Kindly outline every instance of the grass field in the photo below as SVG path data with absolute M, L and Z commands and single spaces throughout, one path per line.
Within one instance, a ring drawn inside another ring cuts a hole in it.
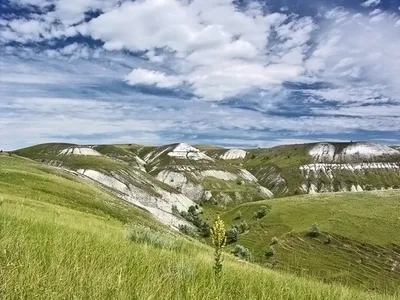
M 205 209 L 207 219 L 212 220 L 218 212 L 230 226 L 246 221 L 251 229 L 247 232 L 239 235 L 237 244 L 243 245 L 251 251 L 254 261 L 263 265 L 270 265 L 273 260 L 277 263 L 276 268 L 305 276 L 311 276 L 329 282 L 338 282 L 366 290 L 375 290 L 395 292 L 399 289 L 400 283 L 400 209 L 400 199 L 398 191 L 386 192 L 352 193 L 338 193 L 315 195 L 306 195 L 276 199 L 244 204 L 230 209 L 221 210 L 211 206 Z M 266 216 L 260 219 L 254 219 L 253 214 L 263 205 L 268 207 L 269 211 Z M 307 236 L 313 223 L 317 223 L 321 233 L 317 238 L 311 238 Z M 275 236 L 280 241 L 272 246 L 275 251 L 274 257 L 268 258 L 264 255 L 271 245 L 271 241 Z M 240 219 L 236 219 L 238 215 L 242 215 Z M 327 243 L 328 235 L 331 241 Z
M 0 154 L 0 299 L 203 299 L 291 299 L 295 300 L 324 299 L 398 299 L 394 290 L 363 291 L 338 284 L 330 284 L 308 278 L 296 276 L 287 272 L 292 270 L 271 270 L 254 264 L 238 261 L 230 254 L 225 255 L 221 280 L 216 282 L 213 272 L 213 252 L 211 248 L 197 241 L 189 239 L 161 225 L 146 213 L 116 198 L 112 195 L 63 171 L 47 167 L 27 159 Z M 259 229 L 254 222 L 249 232 L 240 236 L 240 242 L 246 244 L 245 235 L 249 244 L 258 247 L 256 233 L 267 239 L 273 224 L 286 224 L 294 235 L 305 231 L 320 213 L 311 214 L 307 207 L 297 209 L 296 201 L 303 205 L 312 205 L 314 200 L 305 197 L 288 198 L 287 202 L 279 200 L 244 205 L 223 214 L 228 224 L 239 209 L 243 212 L 242 218 L 251 222 L 252 211 L 263 203 L 271 207 L 270 213 L 258 222 Z M 389 242 L 398 242 L 396 219 L 393 205 L 390 210 L 383 207 L 364 216 L 364 211 L 356 209 L 356 205 L 346 205 L 346 197 L 337 196 L 338 213 L 344 214 L 351 212 L 358 224 L 364 218 L 378 219 L 361 234 L 355 226 L 349 237 L 353 240 L 370 242 L 378 245 L 385 245 Z M 336 234 L 346 234 L 346 224 L 338 225 L 328 221 L 320 223 L 321 231 L 331 231 L 337 227 Z M 394 227 L 384 237 L 379 230 L 381 214 L 389 214 L 384 227 Z M 283 255 L 284 243 L 281 235 L 280 240 L 276 255 Z M 328 199 L 315 198 L 318 204 L 327 207 Z M 386 199 L 394 205 L 395 201 L 390 194 Z M 325 213 L 319 220 L 330 215 L 329 209 Z M 279 256 L 279 260 L 283 260 L 285 256 Z M 372 202 L 370 208 L 378 203 Z

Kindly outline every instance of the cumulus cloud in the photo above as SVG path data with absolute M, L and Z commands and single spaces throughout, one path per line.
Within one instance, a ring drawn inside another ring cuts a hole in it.
M 302 65 L 310 35 L 314 28 L 314 24 L 311 18 L 290 19 L 287 15 L 276 13 L 264 14 L 262 7 L 254 5 L 240 10 L 230 1 L 204 1 L 196 0 L 189 3 L 178 1 L 147 0 L 123 3 L 120 7 L 102 15 L 88 23 L 88 33 L 95 38 L 105 41 L 104 47 L 108 50 L 153 51 L 157 49 L 163 49 L 170 54 L 169 66 L 172 74 L 151 73 L 149 84 L 156 84 L 157 79 L 162 86 L 166 80 L 174 82 L 171 86 L 186 81 L 197 96 L 209 100 L 220 100 L 243 93 L 252 89 L 267 89 L 273 85 L 282 84 L 284 81 L 294 79 L 303 73 Z M 271 42 L 270 37 L 274 32 L 280 43 Z M 127 81 L 131 84 L 147 83 L 136 79 Z M 144 75 L 142 70 L 133 70 L 132 75 Z M 152 18 L 157 15 L 157 20 Z

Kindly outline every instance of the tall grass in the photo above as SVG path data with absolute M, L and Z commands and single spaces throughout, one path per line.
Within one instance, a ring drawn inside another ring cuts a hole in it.
M 213 274 L 213 254 L 212 249 L 198 243 L 182 240 L 180 247 L 173 247 L 178 240 L 174 240 L 172 244 L 161 242 L 162 238 L 153 232 L 136 230 L 134 241 L 121 234 L 125 230 L 123 225 L 113 224 L 106 234 L 104 225 L 99 231 L 98 226 L 109 221 L 81 213 L 75 215 L 73 210 L 62 207 L 58 214 L 31 209 L 27 211 L 5 201 L 0 209 L 0 299 L 136 299 L 140 300 L 149 299 L 192 299 L 272 299 L 276 300 L 291 299 L 301 300 L 320 299 L 396 299 L 394 298 L 360 292 L 340 286 L 324 284 L 278 273 L 249 264 L 238 262 L 230 258 L 224 260 L 224 266 L 220 283 L 216 285 Z M 75 225 L 71 223 L 78 219 L 82 220 Z M 128 232 L 132 238 L 132 228 Z

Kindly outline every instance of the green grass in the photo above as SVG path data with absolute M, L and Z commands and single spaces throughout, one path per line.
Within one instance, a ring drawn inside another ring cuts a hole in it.
M 297 196 L 244 204 L 225 211 L 211 206 L 205 208 L 205 219 L 210 220 L 214 218 L 216 213 L 220 213 L 228 225 L 233 225 L 245 220 L 250 226 L 250 231 L 239 236 L 238 243 L 250 249 L 256 262 L 267 267 L 272 261 L 264 256 L 271 243 L 271 239 L 276 236 L 279 240 L 279 244 L 273 246 L 276 251 L 277 268 L 284 271 L 293 272 L 299 275 L 316 277 L 327 282 L 337 282 L 353 286 L 365 290 L 373 290 L 396 292 L 400 283 L 400 267 L 390 270 L 396 262 L 400 262 L 400 200 L 397 192 L 372 192 L 368 193 L 343 193 Z M 263 218 L 259 220 L 254 219 L 253 214 L 263 205 L 267 205 L 271 208 L 269 213 Z M 313 223 L 317 223 L 322 233 L 317 239 L 306 237 Z M 325 244 L 328 235 L 332 235 L 332 244 Z M 243 217 L 239 220 L 234 220 L 240 210 Z
M 29 204 L 34 201 L 45 202 L 71 208 L 79 211 L 92 213 L 101 216 L 108 216 L 123 222 L 135 222 L 153 226 L 158 223 L 145 212 L 133 206 L 90 184 L 86 181 L 80 180 L 66 172 L 45 166 L 39 164 L 30 160 L 14 156 L 10 157 L 4 155 L 0 157 L 0 197 L 11 200 L 16 199 L 29 199 Z
M 193 241 L 185 240 L 178 236 L 164 236 L 159 233 L 140 235 L 140 229 L 136 229 L 136 238 L 132 241 L 131 237 L 132 229 L 124 227 L 121 222 L 47 203 L 26 204 L 31 200 L 7 199 L 2 202 L 0 213 L 0 294 L 2 299 L 179 299 L 308 299 L 396 299 L 394 297 L 356 291 L 341 286 L 329 285 L 276 272 L 252 265 L 237 262 L 229 257 L 225 258 L 222 280 L 219 284 L 215 282 L 212 269 L 213 255 L 211 249 Z
M 118 199 L 95 186 L 82 181 L 65 172 L 46 167 L 27 159 L 2 155 L 0 159 L 0 299 L 9 299 L 179 299 L 277 299 L 315 300 L 330 299 L 396 299 L 395 295 L 361 291 L 334 284 L 329 284 L 263 268 L 256 265 L 239 262 L 230 255 L 225 255 L 222 279 L 218 284 L 213 277 L 213 252 L 211 248 L 194 240 L 184 238 L 161 225 L 146 213 Z M 311 215 L 306 221 L 300 218 L 291 222 L 305 228 L 312 219 Z M 244 218 L 248 218 L 252 212 L 252 205 L 242 206 Z M 285 205 L 288 209 L 286 220 L 292 216 L 295 203 Z M 388 241 L 374 232 L 378 243 L 384 244 Z M 272 209 L 268 218 L 274 214 L 275 206 L 271 205 Z M 225 214 L 227 219 L 234 211 Z M 389 217 L 388 224 L 395 221 Z M 392 235 L 398 229 L 394 226 Z M 379 214 L 387 213 L 382 209 Z M 360 236 L 367 239 L 370 235 Z

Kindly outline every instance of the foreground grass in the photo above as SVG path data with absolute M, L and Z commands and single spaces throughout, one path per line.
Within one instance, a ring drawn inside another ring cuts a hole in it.
M 31 205 L 5 199 L 0 210 L 0 298 L 5 299 L 202 299 L 359 299 L 396 299 L 393 297 L 359 292 L 344 287 L 324 284 L 278 273 L 252 265 L 237 262 L 229 258 L 225 259 L 222 280 L 218 285 L 214 280 L 212 266 L 213 260 L 212 251 L 203 245 L 176 237 L 165 236 L 169 241 L 167 245 L 137 240 L 133 241 L 127 238 L 127 228 L 118 221 L 112 221 L 90 214 L 52 205 L 35 203 Z M 171 241 L 177 243 L 180 247 L 171 247 Z

